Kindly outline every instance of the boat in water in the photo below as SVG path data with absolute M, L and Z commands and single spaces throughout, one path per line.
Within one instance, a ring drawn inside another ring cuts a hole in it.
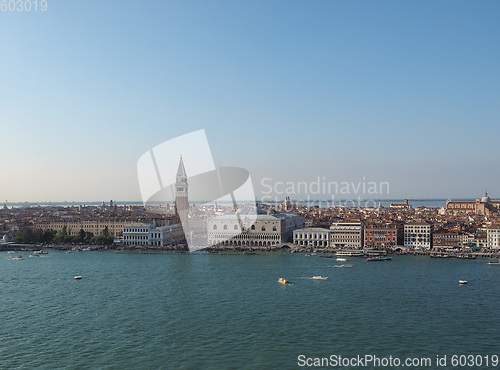
M 23 257 L 20 255 L 15 255 L 11 257 L 11 260 L 23 260 Z
M 33 252 L 35 255 L 48 254 L 48 252 L 43 250 L 38 250 L 40 251 L 35 251 Z
M 500 265 L 500 261 L 491 261 L 487 263 L 490 265 Z
M 430 253 L 430 258 L 450 258 L 451 256 L 449 254 L 445 253 L 432 253 L 431 255 Z
M 465 254 L 459 254 L 461 255 L 457 255 L 456 258 L 461 259 L 476 259 L 476 256 L 475 255 Z
M 370 257 L 365 260 L 367 261 L 388 261 L 393 259 L 390 257 L 385 256 L 383 257 Z
M 344 262 L 348 260 L 345 258 L 336 258 L 336 261 Z
M 364 252 L 363 251 L 355 250 L 343 250 L 345 251 L 340 251 L 336 252 L 336 256 L 343 256 L 356 257 L 360 257 L 364 256 Z
M 313 276 L 312 279 L 315 280 L 328 280 L 328 277 L 324 276 Z
M 279 277 L 278 282 L 285 285 L 290 284 L 290 283 L 287 279 L 281 278 L 280 279 Z
M 77 280 L 81 280 L 82 278 L 82 276 L 75 276 L 74 279 Z
M 468 281 L 466 280 L 459 280 L 459 284 L 464 285 L 464 284 L 468 284 Z

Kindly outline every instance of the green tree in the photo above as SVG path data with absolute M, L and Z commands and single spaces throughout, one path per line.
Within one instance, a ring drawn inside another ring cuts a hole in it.
M 37 240 L 35 240 L 35 236 L 32 229 L 25 227 L 21 227 L 16 233 L 16 235 L 14 239 L 15 242 L 28 243 L 33 243 Z
M 52 243 L 53 240 L 56 234 L 56 233 L 54 230 L 50 229 L 45 229 L 41 234 L 40 241 L 46 243 Z
M 92 238 L 90 241 L 91 244 L 100 245 L 109 245 L 113 243 L 114 239 L 114 237 L 113 236 L 109 236 L 99 235 L 99 236 Z
M 77 240 L 77 241 L 82 243 L 85 242 L 86 236 L 87 236 L 85 231 L 81 228 L 78 235 Z
M 103 236 L 107 238 L 108 236 L 109 238 L 109 233 L 108 226 L 105 226 L 105 227 L 101 233 L 101 236 Z
M 53 240 L 54 243 L 59 244 L 63 243 L 65 242 L 68 235 L 66 226 L 63 226 L 63 228 L 57 232 Z

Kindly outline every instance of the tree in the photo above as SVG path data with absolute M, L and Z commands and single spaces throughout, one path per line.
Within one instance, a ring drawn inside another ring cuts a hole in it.
M 101 236 L 103 236 L 107 238 L 108 236 L 109 238 L 109 233 L 108 226 L 105 226 L 105 227 L 101 233 Z
M 56 233 L 54 230 L 50 229 L 45 229 L 41 234 L 40 241 L 46 243 L 52 243 L 53 240 L 56 234 Z
M 35 236 L 32 229 L 31 228 L 23 227 L 18 230 L 14 239 L 15 242 L 28 243 L 33 243 L 37 240 L 35 240 Z
M 63 226 L 63 228 L 57 232 L 53 240 L 54 243 L 59 244 L 63 243 L 65 242 L 68 235 L 66 226 Z
M 78 242 L 83 242 L 81 243 L 85 242 L 86 236 L 86 232 L 82 229 L 84 228 L 81 228 L 78 235 Z

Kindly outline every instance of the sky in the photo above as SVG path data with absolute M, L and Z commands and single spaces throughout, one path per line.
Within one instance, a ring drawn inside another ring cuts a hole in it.
M 0 11 L 0 199 L 12 201 L 62 201 L 141 200 L 136 163 L 145 152 L 161 143 L 204 128 L 216 166 L 237 166 L 249 170 L 258 199 L 267 193 L 272 183 L 274 196 L 285 198 L 282 184 L 312 183 L 319 180 L 337 183 L 388 183 L 390 191 L 383 194 L 333 194 L 337 197 L 410 198 L 478 198 L 487 190 L 491 198 L 500 199 L 500 171 L 496 170 L 500 153 L 500 1 L 299 1 L 293 0 L 241 1 L 71 1 L 47 0 L 47 11 Z M 314 194 L 314 198 L 329 198 L 331 194 Z M 297 198 L 308 196 L 304 192 L 291 196 Z

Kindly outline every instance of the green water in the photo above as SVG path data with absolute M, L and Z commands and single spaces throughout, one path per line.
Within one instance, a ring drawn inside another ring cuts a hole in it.
M 435 359 L 436 355 L 499 355 L 500 266 L 488 265 L 486 260 L 431 259 L 427 257 L 395 257 L 389 262 L 370 262 L 354 257 L 345 262 L 299 254 L 238 255 L 182 254 L 117 254 L 113 252 L 63 252 L 51 251 L 48 255 L 30 259 L 24 251 L 22 261 L 10 261 L 11 254 L 0 252 L 0 368 L 214 368 L 298 368 L 298 355 L 310 357 L 351 356 L 370 354 L 403 358 L 417 356 Z M 279 276 L 289 279 L 293 284 L 285 287 L 277 282 Z M 310 280 L 315 275 L 329 276 L 327 281 Z M 469 280 L 469 285 L 459 286 L 459 279 Z M 351 268 L 333 267 L 341 264 L 352 264 Z M 74 275 L 83 275 L 83 280 L 73 280 Z

